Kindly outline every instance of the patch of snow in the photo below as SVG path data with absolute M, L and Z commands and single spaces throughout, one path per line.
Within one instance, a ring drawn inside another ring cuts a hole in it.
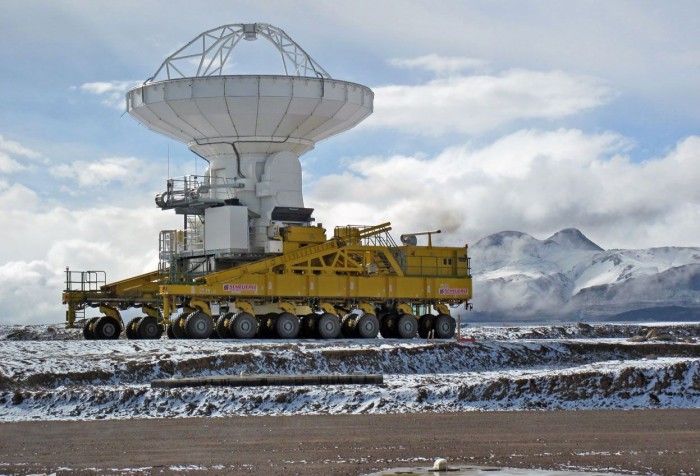
M 628 342 L 627 338 L 649 331 L 645 326 L 571 324 L 562 326 L 491 327 L 464 327 L 462 331 L 478 337 L 474 343 L 394 339 L 307 341 L 160 340 L 156 341 L 0 340 L 0 420 L 164 418 L 199 416 L 321 414 L 334 413 L 450 412 L 454 411 L 609 408 L 700 408 L 700 344 L 685 341 L 697 339 L 700 325 L 657 326 L 656 330 L 675 337 L 671 342 Z M 151 388 L 149 383 L 155 379 L 239 374 L 384 373 L 383 386 L 358 386 L 206 387 L 169 389 Z

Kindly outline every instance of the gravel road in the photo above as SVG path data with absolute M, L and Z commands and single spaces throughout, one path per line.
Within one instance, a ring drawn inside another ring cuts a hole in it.
M 91 474 L 261 474 L 350 475 L 364 474 L 388 468 L 431 464 L 436 457 L 444 457 L 455 464 L 472 464 L 526 468 L 601 470 L 642 474 L 683 475 L 700 474 L 700 410 L 647 410 L 613 411 L 595 411 L 422 413 L 377 415 L 324 415 L 92 421 L 12 422 L 0 423 L 0 474 L 56 473 Z

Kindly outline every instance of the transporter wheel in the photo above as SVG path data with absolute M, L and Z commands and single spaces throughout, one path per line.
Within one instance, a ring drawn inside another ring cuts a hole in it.
M 216 333 L 220 339 L 228 339 L 232 337 L 231 333 L 229 331 L 229 325 L 230 321 L 234 314 L 230 312 L 219 316 L 216 321 L 214 327 Z
M 284 313 L 280 314 L 275 325 L 276 332 L 279 338 L 284 339 L 293 339 L 297 337 L 300 327 L 299 320 L 296 315 L 285 311 Z
M 304 338 L 309 339 L 317 337 L 317 325 L 319 317 L 318 314 L 313 313 L 306 315 L 299 317 L 300 328 L 298 336 L 300 338 Z
M 379 321 L 375 315 L 369 313 L 365 313 L 357 320 L 356 325 L 356 329 L 358 337 L 362 338 L 371 339 L 376 338 L 379 332 L 380 324 L 379 326 Z
M 439 339 L 448 339 L 453 337 L 455 333 L 456 323 L 452 316 L 445 314 L 440 314 L 435 320 L 435 337 Z
M 386 314 L 382 320 L 380 329 L 382 337 L 386 339 L 390 339 L 398 337 L 397 329 L 398 323 L 398 316 L 395 312 L 391 312 L 393 313 Z
M 162 334 L 162 330 L 155 317 L 149 316 L 143 316 L 140 320 L 135 326 L 136 333 L 139 337 L 137 338 L 152 340 L 159 339 Z
M 405 339 L 410 339 L 414 338 L 417 334 L 418 328 L 418 322 L 415 316 L 411 314 L 403 314 L 398 320 L 397 329 L 398 337 Z
M 330 313 L 325 313 L 318 319 L 317 326 L 317 330 L 318 336 L 322 339 L 334 339 L 338 337 L 341 331 L 341 325 L 338 316 Z
M 195 339 L 208 339 L 213 331 L 213 320 L 209 315 L 201 311 L 196 311 L 188 315 L 185 321 L 185 331 L 188 338 Z
M 418 323 L 418 333 L 419 337 L 424 338 L 428 338 L 432 330 L 433 332 L 435 320 L 435 316 L 430 314 L 424 314 L 419 318 Z
M 94 324 L 99 318 L 99 316 L 88 319 L 84 324 L 83 329 L 83 335 L 86 340 L 95 340 L 96 338 L 94 334 Z
M 121 325 L 115 318 L 108 316 L 102 316 L 94 323 L 94 334 L 97 339 L 110 340 L 114 340 L 118 339 L 121 332 Z
M 135 339 L 141 339 L 137 331 L 137 327 L 142 318 L 140 316 L 132 319 L 128 322 L 125 328 L 125 333 L 126 337 L 130 340 Z
M 175 339 L 183 339 L 187 338 L 184 326 L 185 320 L 189 314 L 183 314 L 180 314 L 171 320 L 170 328 L 169 330 L 172 334 Z
M 256 335 L 258 331 L 258 322 L 254 315 L 246 312 L 238 312 L 230 321 L 228 330 L 233 337 L 239 339 L 253 339 Z

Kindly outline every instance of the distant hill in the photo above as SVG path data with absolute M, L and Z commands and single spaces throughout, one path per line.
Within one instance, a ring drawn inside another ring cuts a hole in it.
M 598 320 L 603 319 L 626 320 L 654 320 L 657 315 L 659 320 L 700 320 L 700 247 L 668 247 L 632 250 L 606 250 L 589 239 L 579 229 L 571 228 L 559 231 L 545 240 L 539 240 L 525 233 L 514 231 L 506 231 L 487 236 L 470 247 L 474 280 L 474 314 L 470 318 L 481 320 L 549 320 L 553 319 Z

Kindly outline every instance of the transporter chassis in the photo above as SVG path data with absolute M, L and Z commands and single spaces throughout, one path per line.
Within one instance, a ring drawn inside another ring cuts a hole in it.
M 379 333 L 385 338 L 452 338 L 455 332 L 455 321 L 449 310 L 461 304 L 470 309 L 472 285 L 467 247 L 435 247 L 428 232 L 428 246 L 417 246 L 415 235 L 403 236 L 399 247 L 390 236 L 390 223 L 371 227 L 359 226 L 336 227 L 333 238 L 326 239 L 325 229 L 314 226 L 288 226 L 280 229 L 281 253 L 255 261 L 226 263 L 229 268 L 198 275 L 189 271 L 191 259 L 171 255 L 167 266 L 161 265 L 159 270 L 108 284 L 103 271 L 66 271 L 66 288 L 63 294 L 68 327 L 75 327 L 82 322 L 85 339 L 117 339 L 124 330 L 128 339 L 159 339 L 164 331 L 172 339 L 239 338 L 375 338 Z M 120 311 L 139 307 L 143 314 L 125 324 Z M 99 308 L 100 316 L 85 318 L 86 308 Z

